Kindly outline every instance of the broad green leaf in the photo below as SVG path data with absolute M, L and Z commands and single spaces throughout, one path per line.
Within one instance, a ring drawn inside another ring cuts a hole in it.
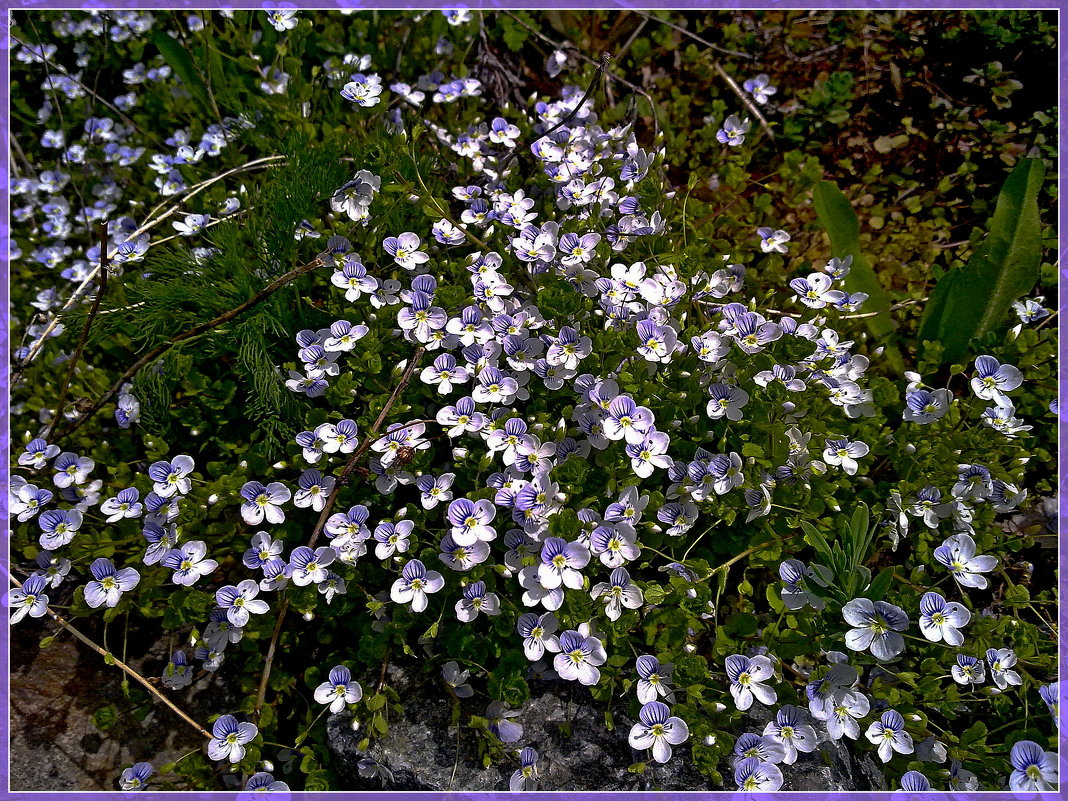
M 186 48 L 167 33 L 157 29 L 152 35 L 152 40 L 167 63 L 189 90 L 195 100 L 202 105 L 203 109 L 207 110 L 210 106 L 207 88 L 190 55 Z
M 829 236 L 833 257 L 840 259 L 852 256 L 851 268 L 845 280 L 845 287 L 850 293 L 863 292 L 869 296 L 863 308 L 868 312 L 880 312 L 874 316 L 865 319 L 868 327 L 877 340 L 886 346 L 885 354 L 894 370 L 904 370 L 904 365 L 900 353 L 892 340 L 894 327 L 889 312 L 891 304 L 889 296 L 879 280 L 872 266 L 860 249 L 860 223 L 848 199 L 832 181 L 820 181 L 813 190 L 813 204 L 821 225 Z
M 937 341 L 943 345 L 942 358 L 944 362 L 958 362 L 966 356 L 970 341 L 994 330 L 1004 318 L 1013 302 L 1030 291 L 1038 279 L 1041 260 L 1041 232 L 1037 197 L 1046 173 L 1039 159 L 1021 159 L 1002 187 L 987 237 L 966 265 L 955 268 L 944 275 L 936 285 L 920 327 L 920 341 Z

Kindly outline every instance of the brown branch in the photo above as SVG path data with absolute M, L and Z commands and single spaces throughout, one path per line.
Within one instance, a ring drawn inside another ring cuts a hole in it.
M 75 628 L 50 607 L 46 607 L 48 615 L 53 618 L 60 627 L 70 632 L 77 639 L 108 660 L 142 685 L 172 711 L 193 728 L 205 739 L 212 739 L 213 735 L 206 729 L 178 707 L 150 682 L 135 670 L 97 644 Z M 23 584 L 11 576 L 12 582 L 21 589 Z
M 255 295 L 236 307 L 209 321 L 200 324 L 174 337 L 145 354 L 120 377 L 110 389 L 106 392 L 80 417 L 61 431 L 56 437 L 57 441 L 67 437 L 97 413 L 139 370 L 152 363 L 176 345 L 200 335 L 239 316 L 246 311 L 262 302 L 295 279 L 324 264 L 323 253 L 313 260 L 282 275 Z
M 420 346 L 415 351 L 401 378 L 371 428 L 368 436 L 353 453 L 346 464 L 325 504 L 314 529 L 309 539 L 307 547 L 314 547 L 320 535 L 342 489 L 349 481 L 353 472 L 357 469 L 359 462 L 374 443 L 381 438 L 378 433 L 386 417 L 404 389 L 410 381 L 426 349 Z M 289 600 L 287 596 L 280 607 L 275 627 L 265 660 L 253 714 L 258 723 L 264 703 L 268 684 L 284 620 L 289 607 Z
M 83 327 L 80 339 L 74 353 L 70 359 L 70 363 L 65 381 L 61 389 L 55 412 L 47 428 L 43 438 L 47 441 L 62 416 L 67 395 L 74 377 L 76 366 L 82 354 L 94 319 L 98 312 L 107 287 L 108 265 L 107 249 L 108 239 L 107 223 L 100 223 L 101 247 L 101 268 L 99 272 L 99 284 L 97 293 Z M 20 374 L 24 367 L 20 367 Z

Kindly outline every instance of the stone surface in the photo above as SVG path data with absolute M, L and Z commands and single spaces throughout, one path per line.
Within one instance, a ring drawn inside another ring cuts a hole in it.
M 509 778 L 518 765 L 518 759 L 483 769 L 477 753 L 476 732 L 451 725 L 452 701 L 431 677 L 390 666 L 388 682 L 400 695 L 406 706 L 403 719 L 390 720 L 388 735 L 372 743 L 366 755 L 356 748 L 364 733 L 353 733 L 347 713 L 331 716 L 327 723 L 327 740 L 343 783 L 338 789 L 375 789 L 443 791 L 507 791 Z M 627 735 L 633 722 L 616 709 L 614 731 L 605 729 L 603 705 L 595 703 L 584 688 L 556 683 L 531 682 L 532 697 L 515 720 L 523 726 L 524 734 L 518 746 L 530 745 L 539 752 L 540 791 L 707 790 L 719 789 L 690 764 L 689 743 L 675 747 L 674 757 L 664 766 L 650 762 L 644 775 L 629 773 L 627 767 L 646 758 L 628 746 Z M 801 756 L 794 766 L 783 766 L 787 781 L 783 789 L 820 791 L 880 789 L 882 781 L 880 770 L 868 757 L 853 758 L 843 743 L 824 742 L 816 753 Z M 358 761 L 368 756 L 392 772 L 393 780 L 359 777 Z M 762 731 L 772 713 L 763 709 L 747 717 L 747 731 Z M 465 714 L 483 714 L 485 699 L 463 701 Z M 565 738 L 560 726 L 570 720 L 572 735 Z M 723 765 L 724 776 L 729 776 L 729 766 Z
M 49 647 L 42 649 L 38 644 L 42 635 L 55 633 L 55 625 L 27 621 L 12 630 L 10 691 L 11 711 L 10 790 L 15 791 L 88 791 L 115 790 L 120 771 L 136 761 L 147 760 L 157 765 L 171 761 L 204 743 L 193 730 L 156 701 L 143 721 L 134 717 L 134 707 L 121 690 L 122 671 L 104 664 L 103 658 L 65 633 L 59 633 Z M 167 641 L 143 640 L 133 632 L 127 645 L 129 655 L 144 654 L 129 661 L 136 670 L 142 665 L 146 676 L 159 676 L 170 652 Z M 180 705 L 204 719 L 211 705 L 219 700 L 221 683 L 202 678 L 175 696 Z M 101 731 L 93 721 L 98 708 L 114 706 L 118 719 L 108 731 Z

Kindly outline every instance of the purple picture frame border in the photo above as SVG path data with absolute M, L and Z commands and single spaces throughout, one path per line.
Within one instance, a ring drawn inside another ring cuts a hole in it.
M 5 139 L 0 158 L 5 180 L 0 190 L 4 214 L 0 226 L 0 348 L 5 353 L 0 363 L 0 408 L 3 417 L 0 433 L 0 517 L 4 538 L 0 554 L 0 575 L 8 576 L 10 535 L 7 492 L 10 459 L 9 270 L 10 171 L 10 10 L 136 9 L 141 10 L 181 9 L 186 10 L 245 9 L 256 10 L 279 6 L 310 10 L 420 10 L 463 7 L 475 10 L 530 9 L 530 2 L 460 2 L 453 4 L 427 2 L 247 3 L 210 2 L 180 3 L 164 1 L 67 3 L 47 0 L 18 3 L 0 0 L 0 105 Z M 1054 798 L 1068 797 L 1059 793 L 1018 793 L 991 791 L 970 793 L 838 792 L 819 793 L 807 792 L 747 793 L 735 791 L 705 792 L 544 792 L 522 793 L 340 791 L 334 792 L 295 792 L 268 796 L 303 801 L 367 798 L 381 796 L 400 801 L 424 801 L 428 798 L 473 801 L 494 801 L 499 798 L 554 799 L 576 797 L 576 801 L 681 801 L 718 798 L 781 798 L 800 801 L 848 801 L 950 797 L 963 800 Z M 925 10 L 968 10 L 1021 9 L 1058 11 L 1057 105 L 1062 114 L 1068 106 L 1068 53 L 1062 23 L 1068 0 L 1057 3 L 999 2 L 993 8 L 979 0 L 915 3 L 896 0 L 877 2 L 806 2 L 798 0 L 758 3 L 735 2 L 713 3 L 689 2 L 568 2 L 564 0 L 540 0 L 536 10 L 579 8 L 586 10 L 639 9 L 703 10 L 760 9 Z M 9 680 L 10 626 L 3 620 L 0 629 L 0 800 L 25 801 L 78 798 L 107 799 L 254 799 L 259 794 L 232 792 L 165 792 L 148 790 L 140 793 L 70 791 L 9 791 L 10 693 Z M 1065 358 L 1068 321 L 1068 248 L 1063 238 L 1068 220 L 1068 203 L 1058 207 L 1057 248 L 1060 268 L 1057 292 L 1058 364 L 1058 399 L 1068 398 L 1068 365 Z M 1068 450 L 1064 447 L 1068 428 L 1068 408 L 1060 407 L 1058 425 L 1058 586 L 1064 596 L 1063 568 L 1068 560 L 1068 536 L 1064 536 L 1064 521 L 1068 520 Z M 1058 604 L 1059 649 L 1058 698 L 1065 699 L 1068 661 L 1068 604 Z M 1061 702 L 1058 713 L 1060 770 L 1063 778 L 1068 760 L 1068 707 Z M 1061 160 L 1068 149 L 1068 127 L 1062 121 L 1058 131 L 1058 199 L 1063 197 L 1065 168 Z

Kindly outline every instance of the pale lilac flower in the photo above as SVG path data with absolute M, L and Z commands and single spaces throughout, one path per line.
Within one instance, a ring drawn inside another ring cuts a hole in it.
M 802 712 L 792 705 L 784 705 L 776 714 L 775 718 L 766 725 L 763 734 L 769 736 L 783 747 L 784 751 L 783 763 L 792 765 L 796 760 L 799 753 L 806 753 L 814 751 L 817 746 L 817 738 L 815 730 L 810 724 L 806 722 Z
M 1020 675 L 1017 671 L 1010 669 L 1017 664 L 1017 657 L 1013 649 L 1003 648 L 1001 649 L 987 649 L 986 654 L 986 660 L 989 665 L 992 678 L 999 689 L 1004 689 L 1008 686 L 1019 686 L 1023 683 Z
M 60 448 L 56 445 L 49 445 L 43 438 L 35 438 L 25 445 L 25 451 L 18 456 L 18 464 L 36 469 L 43 468 L 49 460 L 60 454 Z
M 746 92 L 752 94 L 753 98 L 758 104 L 763 105 L 767 103 L 771 95 L 775 94 L 778 89 L 774 86 L 770 85 L 770 79 L 768 75 L 764 73 L 760 73 L 755 77 L 744 81 L 743 88 Z
M 942 389 L 931 391 L 920 389 L 906 393 L 906 407 L 902 415 L 905 421 L 928 424 L 943 417 L 953 401 L 952 396 L 948 390 Z
M 1006 393 L 1020 387 L 1023 381 L 1022 373 L 1014 366 L 1006 364 L 1002 365 L 998 360 L 990 356 L 984 355 L 976 358 L 975 362 L 976 374 L 970 381 L 971 386 L 977 397 L 981 399 L 994 401 L 998 407 L 1009 407 L 1013 405 Z
M 62 489 L 84 483 L 95 466 L 95 462 L 87 457 L 80 457 L 70 452 L 64 452 L 59 455 L 53 464 L 53 469 L 57 471 L 53 478 L 54 485 Z M 172 494 L 176 491 L 172 488 L 169 493 Z M 190 457 L 177 457 L 182 460 Z M 148 472 L 152 475 L 152 467 Z M 192 465 L 192 460 L 190 460 L 190 470 Z M 188 484 L 186 484 L 186 493 L 188 490 Z
M 481 581 L 476 581 L 465 587 L 463 593 L 463 598 L 456 603 L 455 608 L 458 619 L 462 622 L 466 623 L 475 619 L 480 612 L 490 616 L 499 615 L 501 610 L 499 599 L 493 592 L 487 592 L 485 583 Z
M 328 573 L 326 567 L 334 562 L 337 557 L 337 553 L 333 547 L 325 546 L 313 549 L 307 546 L 299 546 L 291 552 L 289 564 L 293 583 L 299 586 L 306 586 L 313 583 L 318 584 L 326 580 Z
M 675 702 L 671 684 L 671 676 L 674 667 L 673 663 L 660 664 L 655 656 L 643 655 L 637 658 L 635 667 L 639 678 L 635 686 L 639 703 L 646 704 L 661 698 L 669 704 Z
M 144 789 L 147 785 L 149 779 L 154 772 L 154 768 L 149 762 L 138 762 L 131 767 L 124 770 L 121 775 L 119 781 L 119 786 L 122 791 L 139 791 Z
M 636 559 L 641 553 L 635 544 L 636 532 L 632 526 L 623 522 L 613 525 L 609 524 L 599 526 L 594 529 L 590 536 L 589 546 L 593 554 L 598 555 L 600 560 L 605 566 L 613 569 L 621 567 L 627 562 Z
M 428 261 L 430 257 L 425 251 L 420 250 L 420 238 L 412 232 L 405 232 L 396 237 L 388 237 L 383 242 L 384 249 L 392 256 L 397 264 L 405 269 L 411 270 Z
M 1037 743 L 1027 740 L 1023 740 L 1014 744 L 1010 753 L 1010 762 L 1014 769 L 1009 778 L 1010 788 L 1015 792 L 1042 792 L 1056 789 L 1059 779 L 1058 759 L 1055 753 L 1046 751 Z
M 243 580 L 237 585 L 228 585 L 216 591 L 216 602 L 220 609 L 225 611 L 229 623 L 235 627 L 242 628 L 247 624 L 251 614 L 265 614 L 269 609 L 269 605 L 264 601 L 255 599 L 260 590 L 258 583 L 251 580 Z
M 668 454 L 670 439 L 668 434 L 651 429 L 640 443 L 628 443 L 625 448 L 626 454 L 630 458 L 633 472 L 641 478 L 647 478 L 653 474 L 655 468 L 666 469 L 672 467 L 673 461 Z
M 920 600 L 920 629 L 928 640 L 935 643 L 945 641 L 946 645 L 962 646 L 965 636 L 958 631 L 972 619 L 972 613 L 960 603 L 948 602 L 938 593 L 925 593 Z
M 590 551 L 579 542 L 569 542 L 557 537 L 549 537 L 544 541 L 540 557 L 541 563 L 538 567 L 538 580 L 547 589 L 554 589 L 563 586 L 573 589 L 581 589 L 583 585 L 583 577 L 579 571 L 590 562 Z
M 138 583 L 140 579 L 139 573 L 134 569 L 129 567 L 116 570 L 111 560 L 104 558 L 98 558 L 90 566 L 90 571 L 94 579 L 85 586 L 84 597 L 86 602 L 90 607 L 95 608 L 105 605 L 110 608 L 116 607 L 123 593 L 132 590 Z
M 49 597 L 45 593 L 47 586 L 45 578 L 39 575 L 32 575 L 25 580 L 21 589 L 15 587 L 9 591 L 7 599 L 11 612 L 10 623 L 15 624 L 22 620 L 27 614 L 34 618 L 39 618 L 46 614 Z
M 861 651 L 871 649 L 872 654 L 878 659 L 886 661 L 905 651 L 904 639 L 899 632 L 908 628 L 909 620 L 903 610 L 886 602 L 880 601 L 873 602 L 865 598 L 857 598 L 850 601 L 843 606 L 842 613 L 847 624 L 854 626 L 845 634 L 845 643 L 850 650 Z
M 826 464 L 833 466 L 840 466 L 847 475 L 855 475 L 859 468 L 857 459 L 866 456 L 869 452 L 869 448 L 866 443 L 859 441 L 853 441 L 846 439 L 828 439 L 824 441 L 826 446 L 823 452 L 823 459 Z
M 790 234 L 783 230 L 776 230 L 769 227 L 757 228 L 757 233 L 761 238 L 761 248 L 763 252 L 768 253 L 772 252 L 781 253 L 786 253 L 788 249 L 786 243 L 790 241 Z
M 138 503 L 140 493 L 134 488 L 128 488 L 120 491 L 116 497 L 105 500 L 100 508 L 100 512 L 108 516 L 106 522 L 113 523 L 125 518 L 135 518 L 141 515 L 143 508 L 142 504 Z
M 373 535 L 377 543 L 375 551 L 376 557 L 381 560 L 389 559 L 396 553 L 406 553 L 410 546 L 409 539 L 414 528 L 414 522 L 410 520 L 401 520 L 395 524 L 387 522 L 380 523 L 376 528 Z
M 550 611 L 539 616 L 532 613 L 525 613 L 521 615 L 517 623 L 517 631 L 523 639 L 524 652 L 529 660 L 534 661 L 540 660 L 546 651 L 555 653 L 560 650 L 559 639 L 555 634 L 558 628 L 558 622 L 554 614 Z
M 900 781 L 902 790 L 909 793 L 921 793 L 930 791 L 932 789 L 929 779 L 918 771 L 911 770 L 903 774 Z
M 598 683 L 600 676 L 599 666 L 605 663 L 607 656 L 600 640 L 588 634 L 575 630 L 569 630 L 562 633 L 559 638 L 560 652 L 554 657 L 554 667 L 561 679 L 571 681 L 575 680 L 586 686 L 592 686 Z M 582 628 L 589 629 L 584 623 Z
M 496 531 L 490 524 L 496 514 L 496 508 L 490 501 L 482 500 L 475 502 L 463 498 L 452 501 L 449 506 L 446 515 L 447 519 L 452 527 L 450 533 L 457 544 L 463 546 L 473 544 L 476 540 L 491 541 L 496 538 Z
M 992 571 L 997 565 L 997 557 L 982 555 L 976 556 L 976 546 L 973 538 L 965 533 L 948 537 L 933 553 L 935 560 L 950 570 L 957 583 L 964 587 L 984 589 L 988 586 L 988 579 L 982 574 Z
M 194 460 L 187 455 L 179 455 L 169 462 L 161 461 L 153 463 L 149 468 L 148 472 L 149 476 L 154 482 L 153 489 L 161 498 L 169 498 L 177 494 L 186 495 L 191 489 L 191 481 L 188 477 L 194 469 Z
M 396 580 L 392 586 L 390 596 L 393 601 L 400 604 L 411 603 L 411 610 L 418 613 L 424 611 L 428 605 L 427 594 L 439 591 L 444 585 L 444 580 L 440 573 L 433 571 L 428 571 L 420 560 L 410 560 L 403 569 L 402 576 Z
M 528 746 L 522 749 L 519 754 L 521 766 L 512 775 L 509 782 L 509 788 L 510 792 L 533 791 L 537 789 L 538 772 L 537 768 L 538 754 L 534 748 Z
M 522 737 L 523 729 L 521 725 L 513 722 L 510 718 L 516 717 L 521 713 L 517 710 L 510 710 L 504 702 L 494 701 L 487 706 L 485 717 L 489 722 L 489 730 L 504 743 L 515 743 Z
M 591 591 L 591 597 L 595 600 L 603 596 L 606 616 L 611 620 L 618 620 L 622 614 L 623 608 L 632 609 L 640 608 L 644 600 L 642 590 L 632 583 L 629 574 L 625 568 L 619 567 L 612 571 L 609 583 L 602 582 L 595 585 Z
M 753 758 L 746 758 L 739 761 L 735 766 L 734 778 L 739 789 L 745 792 L 774 792 L 780 789 L 783 783 L 782 771 L 774 764 Z
M 769 657 L 759 655 L 751 658 L 738 654 L 726 657 L 725 670 L 730 683 L 730 691 L 738 710 L 744 711 L 751 708 L 754 698 L 766 706 L 775 702 L 777 696 L 775 690 L 761 683 L 774 675 L 774 669 Z
M 748 403 L 749 397 L 748 393 L 738 387 L 724 383 L 716 383 L 709 386 L 709 391 L 711 398 L 707 406 L 707 412 L 710 418 L 715 420 L 725 418 L 732 421 L 738 421 L 742 419 L 742 408 Z
M 321 512 L 325 506 L 327 499 L 333 491 L 336 482 L 335 478 L 328 476 L 323 476 L 319 470 L 310 469 L 303 472 L 298 481 L 299 488 L 293 497 L 294 506 L 301 508 L 310 508 L 317 512 Z
M 878 755 L 883 763 L 889 762 L 895 752 L 902 754 L 910 754 L 914 752 L 913 739 L 905 730 L 905 723 L 903 717 L 892 708 L 883 713 L 880 719 L 871 723 L 866 733 L 867 739 L 877 746 Z
M 250 525 L 259 525 L 265 518 L 269 523 L 278 524 L 283 523 L 286 517 L 280 506 L 292 498 L 292 492 L 283 484 L 279 482 L 273 482 L 266 486 L 256 481 L 252 481 L 245 484 L 240 491 L 241 496 L 247 501 L 241 505 L 242 518 Z
M 252 723 L 239 723 L 233 715 L 222 715 L 215 723 L 213 727 L 213 738 L 208 745 L 208 754 L 211 759 L 218 761 L 228 759 L 231 763 L 236 764 L 244 758 L 246 745 L 258 736 L 258 728 Z
M 670 708 L 660 701 L 652 701 L 643 705 L 639 713 L 639 721 L 632 726 L 628 739 L 630 746 L 637 750 L 651 749 L 655 761 L 660 764 L 668 762 L 672 754 L 671 746 L 680 744 L 688 739 L 689 731 L 686 723 L 680 718 L 670 715 Z
M 182 544 L 176 549 L 170 551 L 163 559 L 161 563 L 167 568 L 175 571 L 172 577 L 174 583 L 185 586 L 192 586 L 199 578 L 213 573 L 219 564 L 216 560 L 207 559 L 207 545 L 202 541 L 191 541 Z
M 625 438 L 629 444 L 639 444 L 643 442 L 648 432 L 655 427 L 655 419 L 653 413 L 647 408 L 636 404 L 629 396 L 619 395 L 610 402 L 608 408 L 608 416 L 603 422 L 603 432 L 608 439 L 617 441 Z
M 337 714 L 344 710 L 347 705 L 356 703 L 361 699 L 363 694 L 361 685 L 357 682 L 352 680 L 351 673 L 347 667 L 339 665 L 331 669 L 327 680 L 316 687 L 313 696 L 316 702 L 329 706 L 330 714 Z
M 975 685 L 982 684 L 985 680 L 985 667 L 983 662 L 975 657 L 963 654 L 957 654 L 955 662 L 951 667 L 951 674 L 955 682 L 962 685 Z

